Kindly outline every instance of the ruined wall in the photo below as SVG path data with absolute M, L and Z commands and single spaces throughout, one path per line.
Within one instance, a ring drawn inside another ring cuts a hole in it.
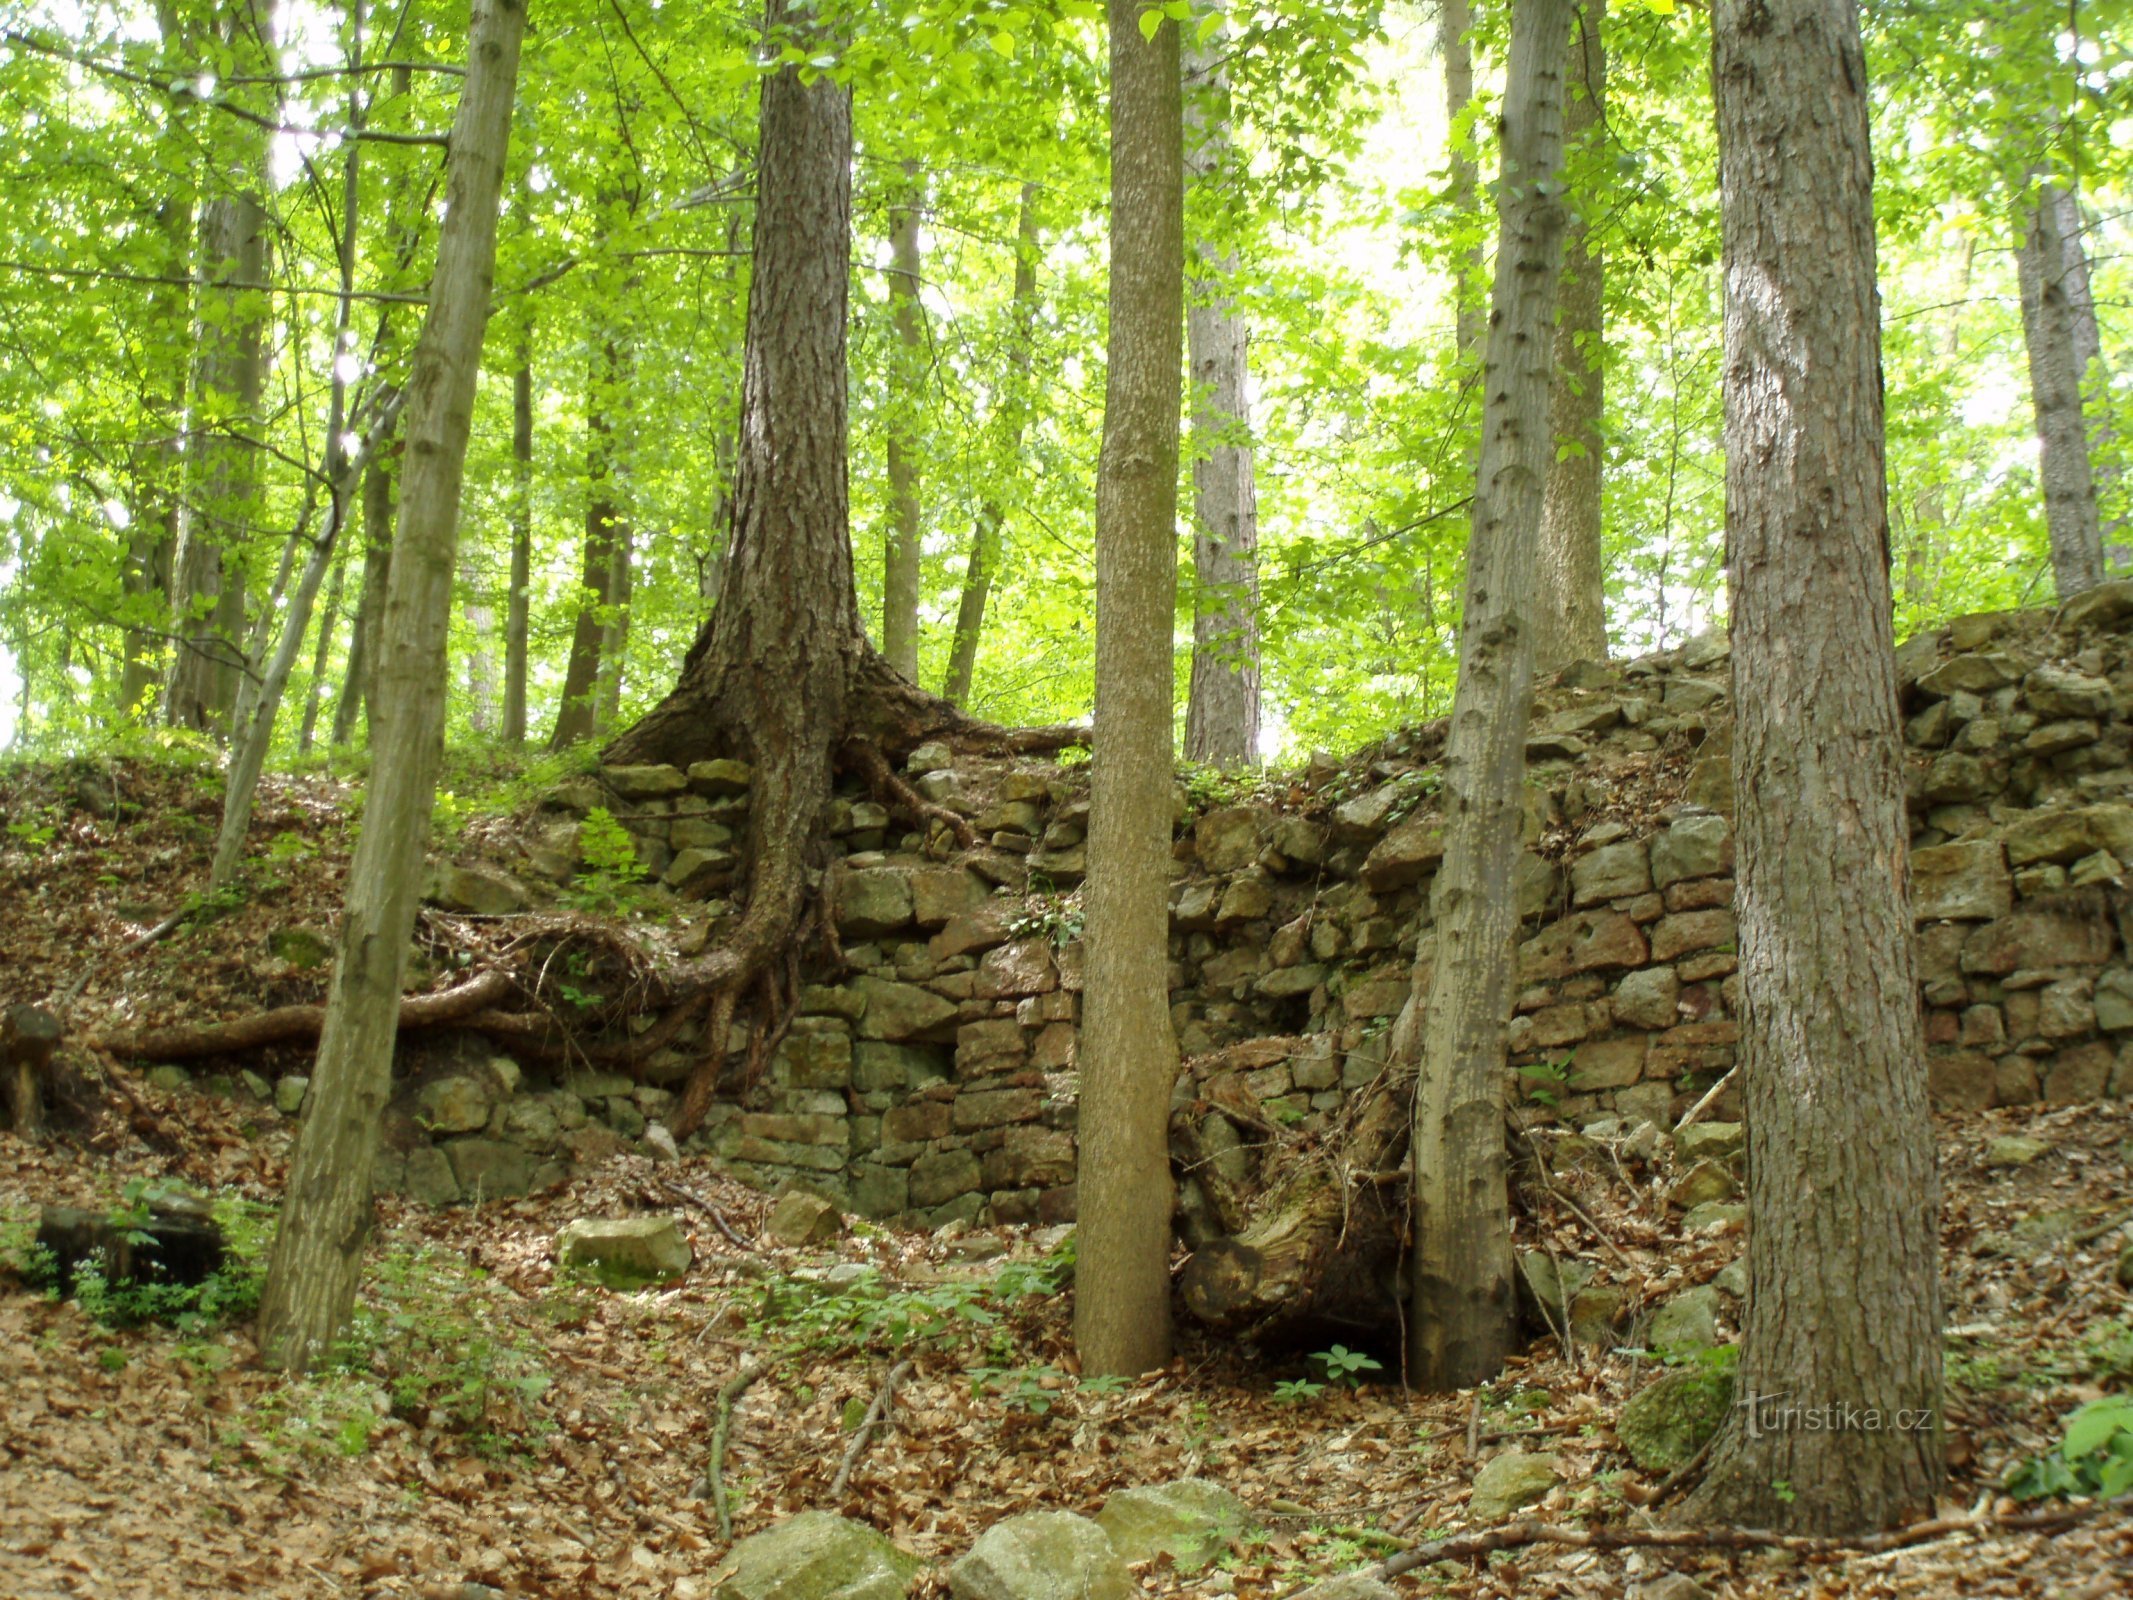
M 1083 873 L 1084 771 L 1006 763 L 957 765 L 931 747 L 908 763 L 921 791 L 973 819 L 984 845 L 964 854 L 893 829 L 883 808 L 857 795 L 838 800 L 829 891 L 848 967 L 810 986 L 762 1084 L 716 1111 L 703 1136 L 737 1173 L 768 1186 L 799 1179 L 874 1217 L 1060 1220 L 1072 1216 L 1080 953 L 1073 891 Z M 2067 610 L 1967 617 L 1901 651 L 1914 831 L 1913 865 L 1932 1096 L 1945 1109 L 2133 1093 L 2133 973 L 2123 876 L 2133 858 L 2133 585 L 2111 585 Z M 1659 657 L 1571 668 L 1538 695 L 1518 893 L 1527 921 L 1511 1044 L 1521 1113 L 1574 1123 L 1676 1117 L 1732 1065 L 1738 1037 L 1726 644 L 1711 636 Z M 1432 942 L 1427 891 L 1443 848 L 1432 799 L 1440 726 L 1407 731 L 1342 765 L 1323 759 L 1232 804 L 1179 789 L 1170 950 L 1174 1025 L 1219 1121 L 1309 1128 L 1380 1070 L 1385 1037 Z M 726 916 L 748 784 L 737 762 L 613 770 L 566 788 L 528 870 L 565 877 L 577 866 L 572 813 L 609 805 L 687 908 L 686 943 L 712 938 Z M 626 1137 L 704 1047 L 686 1038 L 653 1062 L 646 1086 L 608 1082 L 542 1088 Z M 508 1140 L 509 1102 L 497 1097 L 475 1139 Z M 536 1159 L 569 1154 L 562 1127 Z

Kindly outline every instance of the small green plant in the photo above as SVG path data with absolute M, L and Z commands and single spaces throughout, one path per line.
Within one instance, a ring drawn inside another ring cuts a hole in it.
M 2109 1499 L 2133 1491 L 2133 1394 L 2119 1394 L 2089 1402 L 2071 1414 L 2058 1451 L 2024 1460 L 2008 1474 L 2007 1491 L 2019 1501 L 2091 1493 Z
M 1277 1381 L 1271 1395 L 1276 1402 L 1289 1405 L 1299 1404 L 1316 1398 L 1324 1393 L 1327 1385 L 1304 1378 Z
M 580 909 L 621 913 L 634 904 L 648 872 L 629 833 L 607 808 L 595 806 L 586 813 L 579 831 L 579 852 L 584 865 L 564 900 Z
M 1326 1351 L 1315 1353 L 1308 1359 L 1319 1368 L 1327 1383 L 1339 1387 L 1359 1388 L 1364 1381 L 1363 1374 L 1382 1370 L 1382 1363 L 1365 1353 L 1350 1350 L 1343 1345 L 1336 1344 Z
M 272 1209 L 227 1194 L 214 1200 L 211 1212 L 223 1239 L 224 1253 L 222 1264 L 202 1281 L 192 1284 L 112 1277 L 105 1261 L 91 1259 L 74 1267 L 72 1299 L 88 1317 L 107 1329 L 127 1329 L 150 1323 L 164 1323 L 191 1337 L 248 1318 L 257 1310 L 272 1236 Z M 134 1247 L 154 1242 L 146 1229 L 158 1187 L 154 1179 L 129 1180 L 107 1218 Z M 41 1281 L 57 1292 L 56 1267 L 47 1250 Z
M 1796 1501 L 1797 1493 L 1788 1480 L 1774 1480 L 1771 1487 L 1773 1492 L 1780 1502 L 1789 1506 Z
M 41 849 L 50 844 L 57 834 L 50 809 L 40 807 L 25 816 L 10 821 L 6 827 L 7 834 L 20 844 L 34 850 Z
M 1043 938 L 1058 949 L 1081 939 L 1084 928 L 1084 911 L 1080 905 L 1057 896 L 1045 895 L 1033 907 L 1011 921 L 1008 926 L 1009 933 L 1019 939 Z
M 1068 1383 L 1066 1375 L 1053 1365 L 1036 1367 L 1010 1367 L 982 1366 L 972 1370 L 973 1396 L 990 1392 L 999 1397 L 1007 1409 L 1038 1417 L 1047 1416 Z
M 1568 1082 L 1570 1061 L 1566 1058 L 1558 1061 L 1533 1063 L 1519 1068 L 1519 1076 L 1525 1080 L 1528 1098 L 1540 1104 L 1551 1107 L 1559 1103 L 1562 1093 Z

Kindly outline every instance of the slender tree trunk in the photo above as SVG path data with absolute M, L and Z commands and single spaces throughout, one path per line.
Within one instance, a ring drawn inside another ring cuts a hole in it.
M 1473 101 L 1472 14 L 1470 0 L 1443 0 L 1439 10 L 1438 44 L 1444 67 L 1454 213 L 1474 220 L 1479 232 L 1479 183 L 1472 131 L 1461 126 Z M 1483 252 L 1479 239 L 1458 254 L 1455 270 L 1454 295 L 1457 347 L 1463 362 L 1480 360 L 1485 331 Z
M 390 455 L 398 453 L 398 444 L 387 444 L 367 463 L 362 486 L 362 511 L 365 555 L 356 615 L 353 623 L 344 684 L 336 709 L 332 738 L 335 745 L 345 745 L 352 739 L 357 718 L 374 705 L 376 667 L 381 647 L 379 632 L 390 580 L 396 501 L 396 480 Z
M 407 470 L 400 531 L 382 630 L 387 643 L 379 679 L 377 755 L 350 877 L 337 960 L 313 1075 L 311 1106 L 298 1141 L 260 1309 L 259 1345 L 268 1362 L 303 1371 L 324 1355 L 349 1322 L 372 1213 L 372 1170 L 379 1142 L 408 949 L 442 748 L 446 651 L 462 479 L 493 274 L 497 215 L 525 12 L 521 0 L 476 0 L 464 83 L 447 162 L 447 204 L 424 325 L 409 384 Z
M 1537 673 L 1549 674 L 1577 660 L 1605 660 L 1608 650 L 1605 610 L 1605 568 L 1602 535 L 1602 423 L 1604 411 L 1604 265 L 1601 247 L 1592 237 L 1590 215 L 1602 192 L 1590 181 L 1584 185 L 1566 237 L 1563 279 L 1559 300 L 1549 425 L 1555 441 L 1543 501 L 1535 643 Z M 1606 0 L 1581 0 L 1573 26 L 1568 103 L 1564 115 L 1566 159 L 1590 171 L 1605 140 L 1606 57 L 1604 43 Z
M 609 539 L 610 564 L 608 578 L 609 612 L 602 628 L 596 733 L 612 732 L 617 724 L 626 669 L 633 585 L 633 529 L 626 515 L 618 512 Z
M 2126 519 L 2122 509 L 2114 516 L 2122 473 L 2115 445 L 2110 399 L 2110 371 L 2105 363 L 2085 241 L 2089 225 L 2075 189 L 2064 186 L 2053 189 L 2061 249 L 2062 274 L 2071 320 L 2075 362 L 2080 373 L 2091 465 L 2098 495 L 2100 534 L 2107 573 L 2121 575 L 2133 558 L 2133 551 L 2115 543 Z
M 1075 1339 L 1084 1373 L 1137 1375 L 1162 1364 L 1170 1356 L 1169 1249 L 1173 1204 L 1167 1152 L 1167 1112 L 1178 1065 L 1167 991 L 1175 565 L 1183 304 L 1183 110 L 1178 23 L 1165 19 L 1151 41 L 1140 33 L 1138 0 L 1110 0 L 1110 236 L 1108 372 L 1096 505 L 1096 704 L 1088 852 L 1085 1015 L 1083 1024 Z
M 1221 281 L 1236 269 L 1236 256 L 1200 240 L 1193 250 L 1198 272 L 1188 295 L 1187 334 L 1193 431 L 1194 529 L 1194 643 L 1188 699 L 1186 755 L 1224 769 L 1247 766 L 1257 760 L 1260 716 L 1256 492 L 1248 394 L 1248 330 Z M 1205 210 L 1220 211 L 1219 192 L 1231 179 L 1230 97 L 1223 59 L 1230 43 L 1226 27 L 1220 27 L 1185 51 L 1186 160 L 1189 180 L 1210 201 Z
M 1035 207 L 1037 185 L 1024 183 L 1019 201 L 1015 268 L 1010 307 L 1011 329 L 1006 358 L 1007 373 L 997 392 L 993 414 L 1000 437 L 1000 472 L 1004 474 L 1017 464 L 1030 411 L 1029 378 L 1033 357 L 1037 261 L 1040 243 Z M 1002 551 L 1007 510 L 1004 500 L 994 493 L 983 500 L 968 559 L 943 693 L 946 699 L 959 706 L 968 703 L 989 594 Z
M 925 190 L 915 163 L 906 163 L 905 176 L 909 189 L 891 210 L 889 304 L 897 345 L 896 392 L 890 399 L 891 422 L 887 442 L 887 470 L 890 492 L 890 514 L 884 546 L 883 656 L 906 678 L 917 682 L 922 518 L 915 434 L 925 362 L 920 232 Z
M 1445 855 L 1433 889 L 1435 959 L 1418 961 L 1408 1006 L 1395 1031 L 1400 1060 L 1421 1060 L 1413 1136 L 1413 1248 L 1408 1379 L 1427 1391 L 1467 1387 L 1498 1374 L 1512 1345 L 1514 1317 L 1505 1141 L 1506 1029 L 1515 992 L 1517 914 L 1514 867 L 1519 848 L 1533 664 L 1535 546 L 1552 440 L 1548 422 L 1555 305 L 1566 221 L 1561 185 L 1564 83 L 1572 0 L 1521 0 L 1514 11 L 1503 119 L 1498 243 L 1487 358 L 1482 450 L 1469 544 L 1459 671 L 1443 765 Z
M 513 495 L 511 521 L 510 589 L 506 613 L 505 673 L 502 737 L 507 744 L 523 745 L 527 736 L 527 694 L 530 618 L 533 453 L 532 422 L 531 326 L 522 330 L 513 382 Z
M 324 698 L 324 680 L 329 667 L 335 631 L 342 604 L 346 561 L 345 551 L 338 551 L 331 569 L 325 602 L 321 614 L 298 740 L 299 755 L 309 755 L 314 748 L 317 725 Z
M 498 708 L 498 680 L 496 660 L 490 643 L 496 628 L 493 606 L 481 600 L 468 600 L 463 613 L 468 632 L 467 665 L 467 684 L 469 699 L 469 731 L 479 737 L 488 737 L 496 731 Z
M 2040 448 L 2040 473 L 2057 595 L 2062 602 L 2104 581 L 2098 499 L 2082 402 L 2082 369 L 2076 349 L 2075 317 L 2069 291 L 2065 244 L 2055 189 L 2041 185 L 2017 255 L 2032 399 Z
M 598 726 L 600 679 L 609 608 L 614 605 L 615 544 L 628 536 L 618 501 L 611 408 L 620 401 L 620 356 L 614 338 L 603 339 L 588 398 L 586 459 L 588 487 L 582 557 L 581 595 L 558 713 L 548 747 L 559 751 L 593 736 Z
M 1908 839 L 1889 584 L 1868 90 L 1855 0 L 1719 0 L 1714 26 L 1724 234 L 1727 509 L 1733 660 L 1743 1087 L 1748 1135 L 1749 1279 L 1735 1410 L 1688 1516 L 1802 1533 L 1852 1535 L 1929 1512 L 1942 1479 L 1936 1153 L 1927 1100 L 1906 867 Z

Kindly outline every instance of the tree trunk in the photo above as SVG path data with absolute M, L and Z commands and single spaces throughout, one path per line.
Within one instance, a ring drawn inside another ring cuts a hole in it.
M 611 336 L 602 341 L 598 369 L 592 375 L 588 399 L 586 459 L 588 481 L 580 597 L 561 700 L 548 748 L 559 751 L 591 738 L 598 728 L 603 650 L 615 595 L 616 543 L 629 537 L 618 501 L 611 409 L 621 399 L 620 358 L 617 343 Z
M 513 494 L 511 520 L 510 586 L 506 612 L 505 674 L 502 736 L 507 745 L 523 745 L 527 736 L 527 697 L 532 527 L 532 412 L 531 325 L 522 331 L 513 382 Z
M 1443 0 L 1439 12 L 1438 46 L 1444 62 L 1446 101 L 1454 213 L 1462 218 L 1473 218 L 1479 232 L 1478 168 L 1474 153 L 1475 143 L 1471 128 L 1462 126 L 1473 100 L 1473 72 L 1470 36 L 1473 24 L 1470 0 Z M 1485 329 L 1485 308 L 1482 300 L 1483 252 L 1479 239 L 1456 255 L 1454 290 L 1457 349 L 1464 364 L 1480 359 Z
M 1512 1345 L 1515 1323 L 1504 1124 L 1505 1034 L 1515 990 L 1516 858 L 1519 849 L 1534 647 L 1532 578 L 1543 491 L 1552 452 L 1548 415 L 1555 303 L 1567 217 L 1561 191 L 1562 118 L 1571 0 L 1523 0 L 1514 11 L 1503 119 L 1498 245 L 1486 371 L 1482 450 L 1469 545 L 1458 679 L 1443 762 L 1445 853 L 1433 890 L 1435 960 L 1420 959 L 1396 1039 L 1398 1061 L 1421 1060 L 1413 1137 L 1413 1250 L 1408 1381 L 1428 1391 L 1467 1387 L 1497 1375 Z
M 1727 507 L 1733 661 L 1743 1092 L 1748 1139 L 1748 1291 L 1735 1411 L 1688 1516 L 1804 1534 L 1852 1535 L 1929 1512 L 1942 1478 L 1936 1152 L 1928 1107 L 1906 872 L 1907 828 L 1889 583 L 1868 93 L 1855 0 L 1720 0 L 1714 26 L 1723 205 Z M 1872 1409 L 1879 1423 L 1846 1422 Z
M 396 496 L 394 472 L 385 451 L 398 452 L 396 442 L 375 453 L 365 470 L 362 492 L 362 515 L 364 534 L 364 564 L 341 695 L 337 703 L 332 735 L 335 745 L 346 745 L 353 736 L 356 721 L 374 701 L 375 666 L 380 650 L 379 630 L 390 577 Z
M 1577 660 L 1605 661 L 1607 654 L 1602 527 L 1602 466 L 1604 278 L 1602 250 L 1591 234 L 1591 215 L 1603 197 L 1595 178 L 1578 187 L 1577 209 L 1566 236 L 1550 404 L 1550 428 L 1554 441 L 1543 502 L 1535 644 L 1535 672 L 1548 675 Z M 1606 0 L 1581 0 L 1574 25 L 1564 126 L 1566 159 L 1589 174 L 1602 167 L 1606 84 L 1605 27 Z
M 1183 110 L 1178 23 L 1165 19 L 1151 40 L 1142 37 L 1137 0 L 1110 0 L 1110 235 L 1108 371 L 1096 501 L 1096 695 L 1087 881 L 1087 974 L 1083 1028 L 1075 1340 L 1084 1373 L 1138 1375 L 1167 1361 L 1171 1348 L 1168 1265 L 1172 1203 L 1165 1127 L 1178 1062 L 1166 988 L 1173 739 L 1175 564 L 1183 305 Z
M 922 263 L 920 237 L 924 189 L 915 163 L 906 163 L 905 177 L 910 189 L 891 210 L 889 304 L 897 348 L 893 365 L 896 378 L 889 405 L 891 421 L 887 441 L 887 471 L 891 502 L 884 553 L 882 652 L 891 666 L 913 682 L 917 682 L 922 518 L 914 434 L 925 364 L 923 312 L 920 297 Z
M 2062 274 L 2071 320 L 2075 361 L 2080 374 L 2091 464 L 2098 496 L 2100 531 L 2106 574 L 2122 574 L 2133 561 L 2133 551 L 2114 543 L 2126 520 L 2124 514 L 2108 515 L 2116 504 L 2121 475 L 2114 439 L 2110 394 L 2110 374 L 2105 362 L 2084 237 L 2089 226 L 2077 192 L 2068 185 L 2053 189 L 2061 250 Z
M 493 607 L 482 600 L 468 600 L 463 613 L 468 632 L 467 662 L 468 714 L 469 731 L 480 738 L 495 734 L 497 723 L 498 682 L 495 657 L 490 643 L 496 626 Z
M 329 668 L 335 632 L 343 600 L 346 558 L 344 552 L 338 552 L 330 573 L 327 594 L 321 614 L 298 740 L 299 755 L 309 755 L 314 747 L 318 719 L 323 705 L 325 676 Z
M 478 0 L 472 18 L 468 69 L 452 131 L 446 171 L 446 207 L 424 325 L 409 383 L 406 472 L 400 530 L 383 620 L 377 703 L 377 752 L 355 856 L 307 1114 L 294 1156 L 260 1310 L 259 1343 L 266 1360 L 288 1370 L 305 1370 L 326 1352 L 349 1320 L 372 1213 L 371 1187 L 408 951 L 442 745 L 448 626 L 463 473 L 493 274 L 497 217 L 525 13 L 522 0 Z
M 1007 373 L 995 399 L 994 418 L 1000 434 L 1000 472 L 1004 474 L 1017 465 L 1031 407 L 1028 389 L 1033 356 L 1037 260 L 1040 244 L 1035 208 L 1037 185 L 1027 182 L 1022 187 L 1018 210 L 1016 261 L 1010 307 L 1011 329 L 1006 361 Z M 982 502 L 966 568 L 943 695 L 958 707 L 968 702 L 989 593 L 1002 551 L 1007 510 L 1002 498 L 994 493 Z
M 2070 300 L 2065 247 L 2055 189 L 2043 184 L 2029 215 L 2017 259 L 2032 398 L 2040 449 L 2040 474 L 2056 588 L 2061 603 L 2104 581 L 2098 501 L 2082 401 L 2082 369 L 2076 349 L 2075 318 Z
M 1235 272 L 1237 258 L 1201 240 L 1193 249 L 1201 274 L 1190 286 L 1187 332 L 1193 430 L 1194 530 L 1194 643 L 1188 699 L 1186 755 L 1225 770 L 1247 766 L 1257 760 L 1260 716 L 1256 494 L 1248 396 L 1248 329 L 1220 281 Z M 1220 208 L 1213 196 L 1232 179 L 1229 90 L 1223 59 L 1230 41 L 1221 27 L 1185 52 L 1187 173 L 1195 187 L 1209 192 L 1209 212 Z

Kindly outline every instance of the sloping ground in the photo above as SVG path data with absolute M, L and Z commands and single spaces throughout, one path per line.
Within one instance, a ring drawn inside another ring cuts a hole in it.
M 945 1563 L 999 1516 L 1039 1506 L 1091 1512 L 1116 1488 L 1200 1473 L 1235 1489 L 1268 1523 L 1212 1574 L 1141 1573 L 1148 1593 L 1271 1595 L 1380 1557 L 1398 1541 L 1464 1528 L 1475 1470 L 1510 1449 L 1547 1455 L 1560 1479 L 1537 1507 L 1552 1520 L 1633 1518 L 1662 1475 L 1634 1467 L 1611 1431 L 1622 1403 L 1653 1375 L 1651 1361 L 1586 1346 L 1571 1360 L 1549 1339 L 1478 1399 L 1406 1397 L 1392 1384 L 1283 1401 L 1272 1380 L 1228 1348 L 1192 1343 L 1163 1376 L 1118 1388 L 1073 1382 L 1068 1301 L 1032 1266 L 1028 1293 L 1000 1294 L 1003 1269 L 1039 1261 L 1050 1234 L 953 1226 L 940 1236 L 869 1230 L 814 1251 L 778 1248 L 757 1233 L 767 1203 L 690 1160 L 674 1167 L 620 1154 L 540 1199 L 435 1213 L 390 1203 L 366 1299 L 376 1312 L 353 1376 L 296 1386 L 259 1371 L 244 1332 L 105 1331 L 73 1305 L 0 1290 L 0 1593 L 11 1597 L 254 1596 L 709 1596 L 723 1545 L 711 1504 L 698 1497 L 721 1387 L 750 1356 L 771 1364 L 736 1407 L 726 1471 L 741 1536 L 802 1509 L 833 1508 L 875 1524 L 931 1563 Z M 1952 1511 L 1991 1501 L 2008 1462 L 2054 1443 L 2072 1406 L 2133 1376 L 2133 1322 L 2112 1275 L 2123 1229 L 2073 1242 L 2090 1218 L 2124 1214 L 2133 1114 L 2118 1106 L 1946 1119 Z M 1639 1577 L 1684 1570 L 1715 1595 L 2114 1595 L 2133 1559 L 2133 1529 L 2100 1521 L 2048 1536 L 1951 1537 L 1921 1549 L 1807 1564 L 1783 1555 L 1521 1550 L 1489 1570 L 1425 1570 L 1403 1588 L 1461 1595 L 1623 1595 Z M 139 1090 L 155 1150 L 110 1116 L 80 1149 L 32 1150 L 0 1134 L 0 1211 L 47 1199 L 106 1205 L 129 1176 L 170 1173 L 271 1198 L 288 1136 L 246 1129 L 237 1107 Z M 1536 1201 L 1531 1232 L 1565 1262 L 1627 1259 L 1655 1297 L 1718 1277 L 1738 1243 L 1726 1230 L 1686 1238 L 1662 1225 L 1656 1197 L 1586 1174 L 1576 1195 L 1607 1243 L 1564 1207 Z M 672 1210 L 693 1237 L 697 1266 L 676 1286 L 630 1295 L 556 1283 L 548 1241 L 569 1218 Z M 841 1503 L 826 1497 L 855 1415 L 899 1356 L 914 1359 L 889 1432 L 863 1456 Z M 1989 1167 L 1993 1141 L 2020 1132 L 2044 1148 L 2027 1166 Z

